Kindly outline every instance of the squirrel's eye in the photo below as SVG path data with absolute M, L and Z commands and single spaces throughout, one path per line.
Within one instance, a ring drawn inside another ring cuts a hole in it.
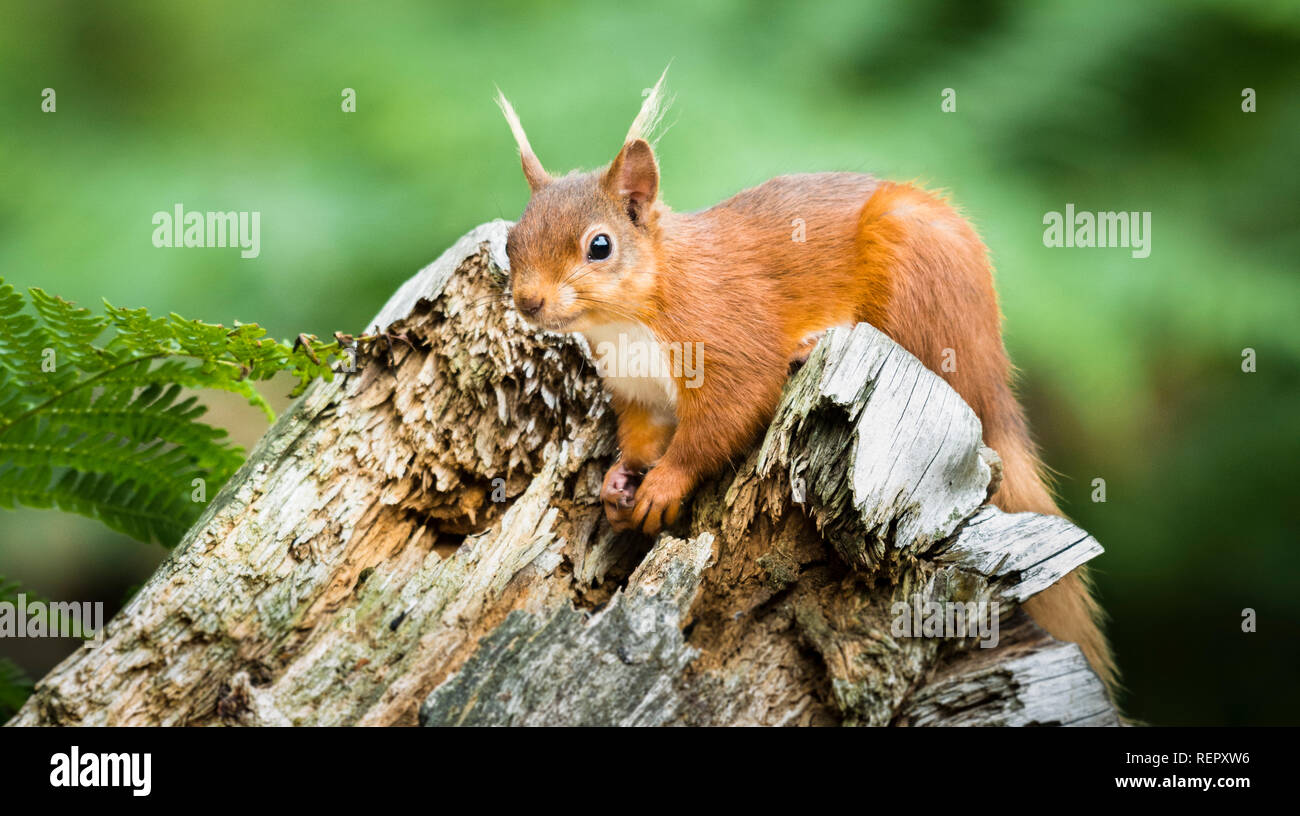
M 589 260 L 598 261 L 606 259 L 610 256 L 612 249 L 612 242 L 610 238 L 607 234 L 601 233 L 592 238 L 589 246 L 587 255 Z

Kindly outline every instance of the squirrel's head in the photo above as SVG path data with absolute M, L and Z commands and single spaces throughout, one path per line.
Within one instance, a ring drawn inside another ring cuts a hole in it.
M 533 152 L 510 103 L 500 94 L 497 99 L 515 136 L 531 197 L 522 217 L 509 231 L 506 248 L 510 263 L 513 298 L 517 309 L 530 322 L 553 331 L 581 331 L 605 323 L 639 320 L 654 293 L 657 270 L 658 220 L 663 208 L 658 202 L 659 172 L 652 147 L 643 135 L 650 132 L 663 113 L 662 76 L 638 114 L 619 153 L 608 166 L 591 172 L 574 172 L 558 178 L 551 177 Z

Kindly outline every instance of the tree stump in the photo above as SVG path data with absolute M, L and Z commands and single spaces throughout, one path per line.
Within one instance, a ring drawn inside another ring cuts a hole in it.
M 700 488 L 678 528 L 652 540 L 610 531 L 598 501 L 601 479 L 615 452 L 613 417 L 584 340 L 532 330 L 515 314 L 506 297 L 505 221 L 478 227 L 397 291 L 370 327 L 385 337 L 363 348 L 355 371 L 312 386 L 271 429 L 173 553 L 107 628 L 102 644 L 81 648 L 42 679 L 11 725 L 763 724 L 770 725 L 1118 724 L 1117 712 L 1076 646 L 1053 641 L 1015 607 L 1102 550 L 1095 540 L 1062 518 L 1002 513 L 987 504 L 1001 469 L 995 453 L 982 446 L 979 421 L 951 388 L 883 334 L 866 324 L 830 332 L 787 386 L 779 411 L 761 444 L 724 474 Z M 925 604 L 999 604 L 999 644 L 981 649 L 973 638 L 907 637 L 897 634 L 898 609 L 922 610 Z

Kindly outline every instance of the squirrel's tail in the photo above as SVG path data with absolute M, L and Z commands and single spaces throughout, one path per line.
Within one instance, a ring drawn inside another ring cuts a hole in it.
M 981 419 L 986 442 L 1003 460 L 1003 481 L 992 502 L 1004 511 L 1061 515 L 1050 493 L 1020 405 L 1011 388 L 1011 367 L 1001 340 L 1001 319 L 986 249 L 973 228 L 944 199 L 912 185 L 881 182 L 863 208 L 858 223 L 859 269 L 864 307 L 857 318 L 877 325 L 951 384 Z M 1100 625 L 1101 612 L 1092 597 L 1086 571 L 1081 566 L 1024 604 L 1026 611 L 1055 638 L 1077 643 L 1100 678 L 1113 691 L 1116 681 L 1116 668 Z
M 1026 612 L 1056 639 L 1077 643 L 1090 664 L 1108 689 L 1114 691 L 1118 681 L 1117 671 L 1110 648 L 1101 628 L 1103 613 L 1093 597 L 1086 567 L 1080 566 L 1050 587 L 1023 603 Z M 1021 407 L 1008 387 L 995 413 L 984 420 L 986 444 L 998 452 L 1003 464 L 1003 480 L 991 502 L 1006 512 L 1032 512 L 1054 515 L 1061 515 L 1046 485 L 1045 473 L 1027 429 Z

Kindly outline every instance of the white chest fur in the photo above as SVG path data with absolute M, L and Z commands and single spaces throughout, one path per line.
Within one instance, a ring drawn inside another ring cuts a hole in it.
M 670 415 L 674 413 L 678 397 L 678 386 L 673 377 L 673 360 L 665 348 L 645 324 L 631 321 L 610 323 L 594 327 L 583 332 L 606 387 L 622 398 Z

